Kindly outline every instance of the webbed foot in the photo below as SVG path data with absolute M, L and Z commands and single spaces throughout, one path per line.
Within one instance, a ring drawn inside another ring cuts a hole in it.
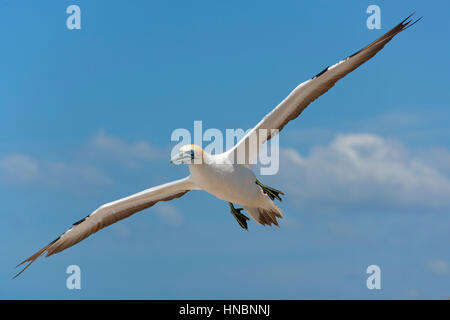
M 276 198 L 280 201 L 282 201 L 280 194 L 283 195 L 285 194 L 281 191 L 268 186 L 263 184 L 257 180 L 256 181 L 255 183 L 262 188 L 263 192 L 269 196 L 271 200 L 274 200 Z
M 229 202 L 230 209 L 232 214 L 236 220 L 243 229 L 248 230 L 247 221 L 249 218 L 240 212 L 244 209 L 242 208 L 235 208 L 233 204 L 234 203 Z

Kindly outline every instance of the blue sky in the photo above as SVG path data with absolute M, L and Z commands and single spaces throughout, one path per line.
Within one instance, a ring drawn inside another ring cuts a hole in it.
M 0 93 L 0 192 L 2 199 L 0 234 L 0 298 L 109 299 L 223 299 L 436 298 L 450 298 L 450 120 L 448 84 L 450 80 L 448 2 L 398 1 L 225 1 L 34 1 L 0 0 L 0 17 L 2 33 Z M 203 128 L 251 128 L 301 82 L 371 42 L 412 12 L 425 16 L 421 22 L 392 40 L 376 57 L 345 78 L 284 129 L 280 136 L 281 164 L 279 175 L 263 177 L 265 183 L 285 191 L 281 228 L 262 227 L 252 222 L 247 233 L 241 230 L 230 214 L 227 204 L 201 191 L 192 192 L 175 201 L 158 205 L 95 234 L 83 242 L 48 259 L 40 259 L 19 278 L 13 281 L 14 266 L 66 230 L 71 224 L 93 211 L 99 205 L 189 174 L 186 167 L 169 165 L 172 131 L 177 128 L 193 129 L 193 120 L 203 120 Z M 67 30 L 65 9 L 72 3 L 81 6 L 82 30 Z M 66 289 L 66 267 L 73 264 L 81 266 L 82 290 Z M 373 264 L 381 266 L 382 290 L 366 289 L 366 267 Z M 371 4 L 380 5 L 382 30 L 368 30 L 366 9 Z

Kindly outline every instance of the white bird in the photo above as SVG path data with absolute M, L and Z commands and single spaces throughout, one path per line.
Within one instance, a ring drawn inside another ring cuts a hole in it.
M 267 186 L 258 181 L 249 164 L 249 159 L 253 159 L 258 153 L 260 146 L 272 137 L 271 129 L 281 131 L 288 122 L 298 117 L 309 104 L 330 89 L 336 82 L 371 58 L 383 48 L 394 36 L 418 22 L 421 18 L 413 22 L 410 15 L 400 23 L 378 39 L 362 49 L 332 66 L 326 68 L 315 76 L 299 85 L 275 108 L 268 114 L 231 149 L 223 153 L 216 155 L 207 154 L 201 147 L 194 145 L 186 145 L 180 148 L 179 153 L 170 161 L 174 163 L 184 163 L 189 165 L 190 175 L 185 178 L 154 187 L 116 201 L 104 204 L 89 215 L 77 222 L 68 230 L 59 237 L 18 265 L 29 262 L 14 278 L 21 274 L 25 270 L 38 258 L 46 253 L 46 257 L 62 251 L 76 244 L 99 230 L 152 206 L 160 201 L 168 201 L 182 196 L 191 190 L 203 190 L 229 203 L 231 212 L 241 226 L 246 230 L 248 218 L 239 211 L 245 209 L 252 219 L 263 225 L 278 225 L 277 218 L 282 218 L 281 210 L 272 202 L 275 198 L 281 201 L 282 192 Z M 252 137 L 257 137 L 257 147 L 253 150 L 249 147 Z M 242 164 L 236 162 L 237 157 L 242 155 L 246 158 Z M 261 137 L 257 134 L 263 131 L 270 133 Z M 236 209 L 232 204 L 240 204 L 243 208 Z

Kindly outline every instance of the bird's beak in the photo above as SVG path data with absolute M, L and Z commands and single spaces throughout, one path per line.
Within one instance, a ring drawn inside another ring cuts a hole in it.
M 175 164 L 187 163 L 189 162 L 190 164 L 191 159 L 190 154 L 179 152 L 181 153 L 179 153 L 173 157 L 172 158 L 170 161 L 170 163 Z

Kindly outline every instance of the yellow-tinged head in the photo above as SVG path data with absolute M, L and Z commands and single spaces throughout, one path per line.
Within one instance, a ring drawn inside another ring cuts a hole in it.
M 194 144 L 188 144 L 190 145 L 185 145 L 180 148 L 178 153 L 172 158 L 170 162 L 176 164 L 184 163 L 185 164 L 199 164 L 203 163 L 205 153 L 203 149 L 201 147 Z

